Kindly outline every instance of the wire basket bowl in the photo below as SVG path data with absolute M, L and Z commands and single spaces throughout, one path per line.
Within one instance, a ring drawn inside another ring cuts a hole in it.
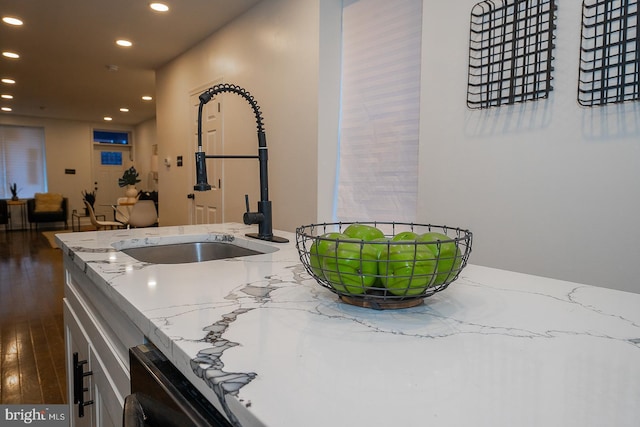
M 341 300 L 347 303 L 367 308 L 382 309 L 408 308 L 422 304 L 425 298 L 445 289 L 455 280 L 466 265 L 472 248 L 472 233 L 468 230 L 438 225 L 391 222 L 339 222 L 306 225 L 296 228 L 296 246 L 302 263 L 309 274 L 322 286 L 337 294 Z M 374 227 L 379 231 L 366 236 Z

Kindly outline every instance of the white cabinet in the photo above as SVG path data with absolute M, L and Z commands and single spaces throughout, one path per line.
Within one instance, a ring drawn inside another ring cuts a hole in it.
M 95 426 L 110 427 L 120 427 L 122 424 L 122 416 L 125 396 L 121 395 L 117 388 L 113 384 L 112 380 L 102 361 L 93 348 L 90 348 L 90 360 L 92 364 L 93 392 L 94 409 L 93 416 Z
M 81 392 L 86 402 L 90 402 L 91 398 L 90 393 L 92 389 L 92 378 L 88 376 L 81 379 L 78 384 L 76 381 L 78 370 L 78 365 L 82 360 L 83 364 L 82 368 L 84 372 L 90 372 L 90 368 L 86 366 L 89 359 L 89 355 L 90 345 L 86 334 L 77 320 L 75 315 L 65 299 L 64 304 L 64 317 L 66 352 L 67 392 L 67 398 L 71 406 L 70 415 L 70 426 L 82 427 L 95 425 L 92 421 L 93 409 L 91 405 L 85 406 L 80 406 L 77 399 L 77 395 Z M 82 390 L 77 390 L 79 385 Z M 84 412 L 81 417 L 80 411 Z
M 121 426 L 124 400 L 130 391 L 128 348 L 144 342 L 144 336 L 126 317 L 117 307 L 110 303 L 106 297 L 73 262 L 65 257 L 65 287 L 64 310 L 68 399 L 71 409 L 70 427 L 96 426 L 100 427 Z

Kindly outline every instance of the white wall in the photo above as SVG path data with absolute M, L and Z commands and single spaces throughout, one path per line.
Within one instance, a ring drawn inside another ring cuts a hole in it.
M 160 203 L 161 225 L 189 224 L 187 194 L 192 191 L 195 178 L 192 166 L 194 151 L 191 123 L 194 107 L 189 105 L 188 96 L 191 91 L 219 78 L 245 88 L 255 97 L 263 113 L 269 156 L 269 193 L 273 206 L 273 228 L 293 231 L 297 225 L 314 222 L 316 215 L 318 108 L 318 0 L 265 0 L 225 27 L 157 72 L 157 123 L 160 158 L 182 155 L 187 163 L 185 167 L 160 168 L 159 181 L 160 199 L 172 198 L 175 202 L 171 204 Z M 241 222 L 244 209 L 244 194 L 248 193 L 254 210 L 259 195 L 258 160 L 225 160 L 225 222 Z M 249 105 L 237 95 L 224 95 L 225 154 L 257 154 L 257 140 L 255 123 Z
M 134 133 L 134 146 L 135 152 L 134 156 L 135 160 L 135 165 L 141 179 L 141 181 L 136 187 L 141 190 L 150 191 L 157 190 L 158 185 L 157 181 L 153 180 L 150 175 L 151 167 L 151 158 L 153 146 L 157 141 L 156 121 L 155 118 L 141 123 L 135 126 Z
M 580 2 L 563 2 L 558 9 L 553 91 L 547 100 L 479 111 L 466 109 L 466 92 L 470 11 L 477 0 L 449 2 L 425 0 L 423 19 L 423 80 L 422 84 L 419 221 L 465 227 L 475 232 L 471 263 L 491 266 L 635 292 L 639 292 L 640 262 L 640 226 L 638 220 L 640 209 L 640 106 L 638 101 L 617 106 L 582 108 L 576 102 L 581 14 Z
M 318 171 L 317 188 L 317 216 L 315 221 L 310 221 L 304 224 L 315 223 L 332 222 L 334 218 L 334 200 L 337 183 L 337 174 L 339 142 L 340 99 L 341 89 L 341 64 L 342 0 L 320 0 L 319 62 L 318 91 L 318 141 L 317 164 Z

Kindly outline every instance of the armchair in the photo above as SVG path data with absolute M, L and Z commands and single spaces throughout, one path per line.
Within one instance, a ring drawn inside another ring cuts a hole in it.
M 36 193 L 33 199 L 27 199 L 27 217 L 31 227 L 35 224 L 37 230 L 39 223 L 56 222 L 64 222 L 65 229 L 68 229 L 68 199 L 59 194 L 51 193 Z

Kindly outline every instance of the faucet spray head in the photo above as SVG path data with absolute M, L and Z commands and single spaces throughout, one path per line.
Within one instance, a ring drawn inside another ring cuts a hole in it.
M 196 178 L 197 182 L 194 186 L 194 191 L 209 191 L 212 187 L 208 184 L 207 177 L 206 165 L 205 161 L 206 159 L 205 152 L 200 150 L 195 153 L 196 169 Z
M 200 102 L 198 110 L 198 132 L 197 136 L 198 140 L 198 149 L 195 155 L 196 177 L 196 185 L 194 185 L 194 191 L 208 191 L 212 189 L 211 185 L 208 184 L 206 166 L 206 154 L 202 148 L 202 113 L 203 105 L 210 101 L 212 96 L 205 92 L 199 96 Z

